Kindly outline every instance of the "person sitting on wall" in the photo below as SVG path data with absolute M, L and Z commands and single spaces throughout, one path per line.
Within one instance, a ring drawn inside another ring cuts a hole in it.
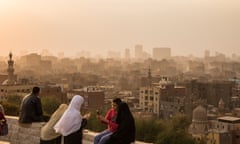
M 21 103 L 20 109 L 19 112 L 19 125 L 25 127 L 30 127 L 33 121 L 34 122 L 44 122 L 43 112 L 42 107 L 40 96 L 39 97 L 40 92 L 40 88 L 38 87 L 33 87 L 32 92 L 24 97 Z

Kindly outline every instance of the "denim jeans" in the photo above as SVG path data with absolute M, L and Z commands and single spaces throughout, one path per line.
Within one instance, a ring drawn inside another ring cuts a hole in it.
M 95 136 L 94 140 L 94 144 L 105 144 L 105 142 L 109 139 L 111 134 L 113 133 L 107 129 L 103 131 L 102 132 Z

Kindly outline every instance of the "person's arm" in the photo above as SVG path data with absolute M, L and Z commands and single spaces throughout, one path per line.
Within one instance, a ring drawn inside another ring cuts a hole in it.
M 97 117 L 100 121 L 100 122 L 104 124 L 108 124 L 108 120 L 109 122 L 111 118 L 111 110 L 109 110 L 105 116 L 104 118 L 102 115 L 98 115 Z
M 42 106 L 40 98 L 36 98 L 36 111 L 38 115 L 43 115 Z
M 33 101 L 35 108 L 35 115 L 33 116 L 33 120 L 36 121 L 45 121 L 44 118 L 43 114 L 41 101 L 40 98 L 37 97 L 33 99 Z
M 86 128 L 87 123 L 87 119 L 85 118 L 83 118 L 81 124 L 81 128 L 82 130 L 85 126 Z
M 117 129 L 119 125 L 115 122 L 112 121 L 108 121 L 108 125 L 113 129 L 116 130 Z

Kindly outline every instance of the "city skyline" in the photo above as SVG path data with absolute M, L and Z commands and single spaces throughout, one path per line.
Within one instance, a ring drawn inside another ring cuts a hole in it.
M 0 16 L 1 20 L 0 29 L 0 56 L 6 56 L 11 50 L 16 56 L 25 53 L 39 53 L 46 48 L 53 56 L 63 51 L 66 56 L 73 56 L 82 51 L 88 51 L 96 55 L 106 55 L 108 51 L 119 51 L 123 55 L 125 48 L 131 49 L 131 55 L 134 55 L 134 46 L 138 44 L 142 45 L 144 50 L 152 55 L 152 49 L 156 47 L 167 47 L 171 48 L 172 55 L 188 56 L 191 55 L 203 57 L 205 50 L 209 50 L 213 56 L 217 52 L 223 53 L 229 56 L 232 54 L 240 55 L 240 18 L 240 2 L 236 0 L 225 1 L 225 0 L 214 1 L 200 0 L 202 1 L 184 0 L 180 1 L 176 0 L 166 1 L 152 0 L 148 1 L 140 0 L 130 0 L 114 1 L 108 0 L 98 1 L 94 0 L 84 1 L 70 0 L 72 1 L 55 0 L 51 1 L 11 0 L 13 1 L 0 0 Z

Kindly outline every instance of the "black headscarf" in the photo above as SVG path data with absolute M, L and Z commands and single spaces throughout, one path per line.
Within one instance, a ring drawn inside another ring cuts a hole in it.
M 135 132 L 136 132 L 135 128 L 135 124 L 134 119 L 127 104 L 128 103 L 123 102 L 119 105 L 118 110 L 118 112 L 116 121 L 119 125 L 119 126 L 116 132 L 115 132 L 111 135 L 110 140 L 106 143 L 109 144 L 130 144 L 130 143 L 135 141 Z

